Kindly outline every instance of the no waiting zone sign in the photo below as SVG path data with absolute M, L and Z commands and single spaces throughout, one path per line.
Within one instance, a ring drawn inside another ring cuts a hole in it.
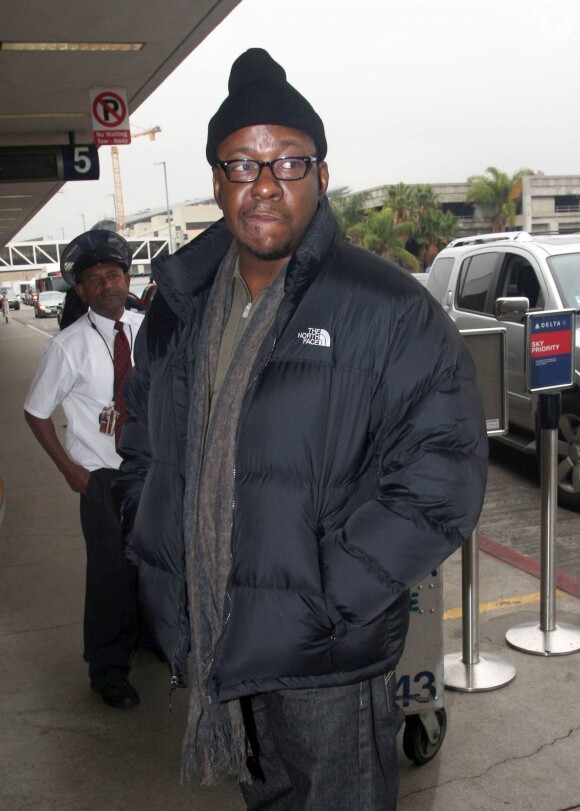
M 128 107 L 125 88 L 91 88 L 90 93 L 91 110 L 93 126 L 94 141 L 97 146 L 104 145 L 125 145 L 131 142 Z

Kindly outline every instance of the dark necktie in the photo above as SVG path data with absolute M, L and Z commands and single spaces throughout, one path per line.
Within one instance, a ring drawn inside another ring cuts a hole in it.
M 114 396 L 115 408 L 119 413 L 115 426 L 115 441 L 117 446 L 119 442 L 120 432 L 127 413 L 122 390 L 123 383 L 132 367 L 131 360 L 131 349 L 124 331 L 124 326 L 122 321 L 116 321 L 114 327 L 117 332 L 114 343 Z

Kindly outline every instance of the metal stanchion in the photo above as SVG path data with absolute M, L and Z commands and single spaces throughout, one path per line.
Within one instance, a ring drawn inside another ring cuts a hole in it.
M 479 650 L 479 526 L 477 526 L 462 549 L 462 652 L 444 655 L 444 687 L 458 691 L 473 692 L 494 690 L 509 683 L 515 678 L 516 670 L 514 666 L 491 654 L 482 655 Z M 507 427 L 506 330 L 503 328 L 462 332 L 476 364 L 478 380 L 482 390 L 488 436 L 505 434 Z
M 479 527 L 477 526 L 462 549 L 462 629 L 463 639 L 462 652 L 444 655 L 444 684 L 446 688 L 466 692 L 490 691 L 506 685 L 516 677 L 516 667 L 492 654 L 481 654 L 479 650 Z
M 525 623 L 512 627 L 506 634 L 506 641 L 511 647 L 521 651 L 544 656 L 571 654 L 580 650 L 580 628 L 567 624 L 556 625 L 556 551 L 557 529 L 557 453 L 558 427 L 561 409 L 560 393 L 539 394 L 539 416 L 541 449 L 541 558 L 540 623 Z

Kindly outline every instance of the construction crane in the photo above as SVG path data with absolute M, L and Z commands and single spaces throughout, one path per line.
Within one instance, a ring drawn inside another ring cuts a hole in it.
M 111 148 L 111 154 L 113 171 L 114 187 L 115 212 L 117 221 L 117 226 L 118 230 L 124 230 L 126 226 L 125 219 L 122 187 L 118 147 L 113 145 Z M 157 133 L 161 132 L 161 127 L 155 125 L 153 128 L 135 133 L 131 133 L 131 138 L 143 136 L 148 136 L 150 140 L 154 140 Z

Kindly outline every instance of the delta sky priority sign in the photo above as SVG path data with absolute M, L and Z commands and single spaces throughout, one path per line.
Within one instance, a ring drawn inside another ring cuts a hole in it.
M 125 145 L 131 142 L 128 107 L 125 88 L 91 88 L 90 93 L 91 110 L 93 126 L 94 141 L 97 146 L 104 145 Z
M 574 386 L 575 326 L 575 310 L 565 310 L 563 311 L 549 311 L 538 313 L 528 313 L 526 319 L 527 375 L 528 388 L 529 392 L 555 391 Z

